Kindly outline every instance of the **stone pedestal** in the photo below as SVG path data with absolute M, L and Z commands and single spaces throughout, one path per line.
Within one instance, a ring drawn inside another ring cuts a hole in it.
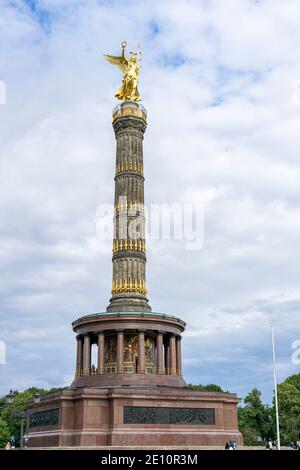
M 187 388 L 186 389 L 149 387 L 114 387 L 71 389 L 43 397 L 35 414 L 30 418 L 29 447 L 66 446 L 203 446 L 211 445 L 224 446 L 225 442 L 234 438 L 242 445 L 242 437 L 238 430 L 236 408 L 239 401 L 235 395 L 226 393 L 195 392 Z

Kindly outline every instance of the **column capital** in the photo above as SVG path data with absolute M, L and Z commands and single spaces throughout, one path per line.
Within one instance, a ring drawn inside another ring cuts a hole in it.
M 100 330 L 96 331 L 96 334 L 100 335 L 98 334 L 104 334 L 104 330 Z
M 120 329 L 122 328 L 114 330 L 119 334 L 124 333 L 124 329 Z
M 165 333 L 165 332 L 161 330 L 157 330 L 157 335 L 164 335 Z
M 138 329 L 138 333 L 144 333 L 148 330 L 145 329 Z
M 182 336 L 178 334 L 177 336 L 176 334 L 176 340 L 179 341 L 182 339 Z

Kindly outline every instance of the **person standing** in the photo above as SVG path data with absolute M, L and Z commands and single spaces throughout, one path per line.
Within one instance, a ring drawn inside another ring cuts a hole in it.
M 273 450 L 273 443 L 271 439 L 269 439 L 268 443 L 267 441 L 266 449 L 269 450 Z
M 24 437 L 24 448 L 27 448 L 29 439 L 28 434 L 25 434 Z
M 10 441 L 11 448 L 15 448 L 15 437 L 16 436 L 12 435 L 11 434 Z

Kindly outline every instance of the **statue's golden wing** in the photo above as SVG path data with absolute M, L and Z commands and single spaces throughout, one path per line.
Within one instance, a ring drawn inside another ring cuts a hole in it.
M 127 72 L 128 60 L 124 57 L 120 56 L 104 55 L 104 56 L 106 60 L 114 65 L 118 66 L 118 67 L 124 74 Z

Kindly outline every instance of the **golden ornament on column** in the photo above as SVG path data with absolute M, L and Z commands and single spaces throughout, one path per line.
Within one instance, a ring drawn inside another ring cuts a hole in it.
M 129 59 L 125 57 L 125 50 L 127 46 L 126 40 L 121 43 L 122 51 L 121 56 L 105 55 L 104 56 L 106 60 L 119 68 L 123 73 L 122 84 L 115 95 L 118 99 L 122 100 L 137 101 L 135 102 L 141 101 L 141 97 L 138 90 L 138 83 L 139 73 L 141 58 L 141 53 L 140 48 L 138 43 L 138 53 L 130 52 L 130 56 Z

